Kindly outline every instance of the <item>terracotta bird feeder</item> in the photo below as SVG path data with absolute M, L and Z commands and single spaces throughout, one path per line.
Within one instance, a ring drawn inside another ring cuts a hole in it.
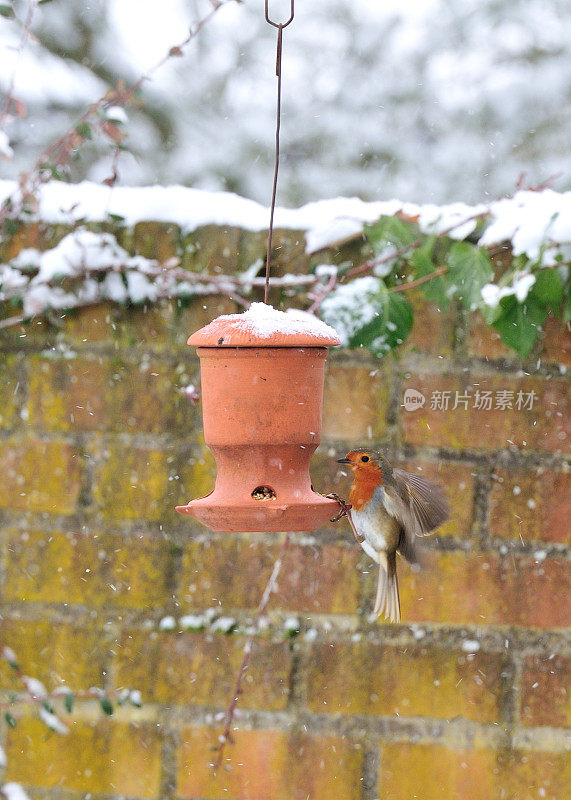
M 197 347 L 201 370 L 204 437 L 216 460 L 217 474 L 214 490 L 207 496 L 177 507 L 180 513 L 191 515 L 214 531 L 312 531 L 338 512 L 338 503 L 313 491 L 309 471 L 310 458 L 320 442 L 324 371 L 327 347 L 341 343 L 335 331 L 311 315 L 300 311 L 280 312 L 262 303 L 254 303 L 246 313 L 220 316 L 188 338 L 188 344 Z

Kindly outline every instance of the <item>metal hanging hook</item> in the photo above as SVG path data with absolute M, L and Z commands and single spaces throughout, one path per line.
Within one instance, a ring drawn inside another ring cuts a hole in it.
M 274 220 L 280 153 L 281 98 L 281 79 L 282 37 L 283 29 L 289 25 L 294 19 L 294 0 L 290 0 L 290 17 L 285 23 L 278 23 L 269 18 L 269 0 L 265 0 L 265 19 L 272 26 L 277 29 L 276 60 L 276 75 L 278 79 L 277 92 L 276 124 L 275 139 L 275 159 L 274 174 L 268 234 L 266 260 L 265 279 L 264 302 L 268 304 L 270 274 L 270 268 Z
M 294 0 L 290 0 L 290 16 L 288 20 L 284 23 L 278 23 L 272 20 L 269 15 L 269 0 L 265 0 L 265 19 L 268 23 L 274 27 L 283 29 L 289 25 L 293 21 L 294 17 Z

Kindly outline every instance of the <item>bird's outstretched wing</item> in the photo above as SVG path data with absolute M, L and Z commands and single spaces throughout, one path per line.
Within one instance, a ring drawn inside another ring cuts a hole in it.
M 447 501 L 441 489 L 424 478 L 395 468 L 392 476 L 403 481 L 406 485 L 409 497 L 408 510 L 413 522 L 412 529 L 417 536 L 425 536 L 431 533 L 449 518 L 449 509 Z M 400 499 L 404 502 L 406 497 L 405 493 L 398 492 Z

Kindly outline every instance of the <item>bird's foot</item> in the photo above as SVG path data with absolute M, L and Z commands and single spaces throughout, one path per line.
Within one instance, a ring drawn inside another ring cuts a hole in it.
M 340 512 L 329 521 L 336 522 L 340 520 L 344 516 L 349 516 L 348 511 L 350 510 L 351 506 L 344 501 L 337 493 L 333 492 L 326 495 L 326 498 L 334 500 L 339 504 L 340 508 Z
M 349 512 L 351 511 L 352 506 L 341 498 L 335 493 L 331 493 L 325 496 L 328 498 L 336 500 L 339 505 L 341 510 L 335 517 L 331 518 L 330 522 L 337 522 L 344 516 L 346 516 L 348 520 L 356 540 L 360 544 L 364 541 L 364 537 L 359 534 L 356 529 L 353 521 Z

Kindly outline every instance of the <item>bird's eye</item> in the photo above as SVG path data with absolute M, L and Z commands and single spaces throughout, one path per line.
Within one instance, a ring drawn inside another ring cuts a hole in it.
M 370 460 L 369 456 L 364 455 L 362 456 L 361 457 L 361 461 L 365 463 L 369 461 Z

